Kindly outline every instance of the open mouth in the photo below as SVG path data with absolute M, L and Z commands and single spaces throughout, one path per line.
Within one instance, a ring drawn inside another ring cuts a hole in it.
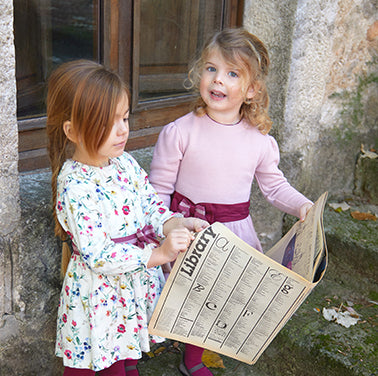
M 223 93 L 219 91 L 212 90 L 211 92 L 210 90 L 210 95 L 215 98 L 221 99 L 227 96 Z

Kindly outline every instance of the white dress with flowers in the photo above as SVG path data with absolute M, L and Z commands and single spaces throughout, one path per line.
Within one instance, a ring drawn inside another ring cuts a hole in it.
M 64 365 L 73 368 L 88 368 L 97 371 L 108 367 L 118 360 L 130 358 L 137 359 L 141 357 L 141 351 L 149 352 L 149 341 L 160 342 L 162 338 L 148 335 L 147 325 L 164 285 L 164 277 L 160 266 L 148 270 L 146 266 L 154 246 L 146 245 L 143 249 L 129 243 L 116 243 L 111 239 L 129 236 L 146 225 L 152 225 L 157 235 L 162 236 L 162 224 L 173 215 L 162 202 L 149 182 L 145 173 L 129 154 L 124 153 L 121 157 L 112 159 L 110 165 L 103 168 L 88 166 L 72 160 L 66 161 L 58 177 L 58 192 L 56 210 L 60 222 L 78 248 L 80 255 L 73 254 L 63 283 L 58 312 L 57 329 L 56 354 L 63 358 Z

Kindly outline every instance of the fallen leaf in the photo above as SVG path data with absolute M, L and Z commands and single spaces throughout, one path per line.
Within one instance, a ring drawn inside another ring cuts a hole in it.
M 150 352 L 145 353 L 147 354 L 149 358 L 154 358 L 155 357 L 154 353 L 150 351 Z
M 377 217 L 374 215 L 370 213 L 366 213 L 357 211 L 353 211 L 352 213 L 351 211 L 351 215 L 354 219 L 361 220 L 372 220 L 376 221 Z
M 160 347 L 154 351 L 155 356 L 156 355 L 159 355 L 161 353 L 166 349 L 164 348 L 166 347 L 162 346 Z
M 374 152 L 370 151 L 365 151 L 362 156 L 362 158 L 376 159 L 378 156 L 378 154 Z
M 374 148 L 370 148 L 370 150 L 366 151 L 363 144 L 361 144 L 360 150 L 362 154 L 362 157 L 367 157 L 371 159 L 374 159 L 378 157 L 378 155 L 375 149 Z
M 357 317 L 352 317 L 352 316 L 349 311 L 343 311 L 342 313 L 341 309 L 340 309 L 333 307 L 335 308 L 323 308 L 323 317 L 328 321 L 333 321 L 347 328 L 348 328 L 352 325 L 354 325 L 360 320 L 359 316 Z
M 358 318 L 360 317 L 358 313 L 351 307 L 347 307 L 349 306 L 345 307 L 345 309 L 349 312 L 351 317 Z
M 205 349 L 203 354 L 202 356 L 202 360 L 206 367 L 215 368 L 225 368 L 222 358 L 219 355 L 219 354 L 213 352 Z
M 337 212 L 346 211 L 350 209 L 350 206 L 345 202 L 341 202 L 343 203 L 329 203 L 329 206 Z

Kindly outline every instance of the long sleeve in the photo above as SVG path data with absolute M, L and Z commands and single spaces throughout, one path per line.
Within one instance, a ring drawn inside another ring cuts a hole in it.
M 279 160 L 279 151 L 277 143 L 274 138 L 269 136 L 269 142 L 257 167 L 255 173 L 255 177 L 261 191 L 266 200 L 280 210 L 295 216 L 299 217 L 299 209 L 307 202 L 312 202 L 290 185 L 280 169 L 278 168 Z
M 152 225 L 157 235 L 163 237 L 163 223 L 173 215 L 163 203 L 148 180 L 146 174 L 132 157 L 125 153 L 123 157 L 115 160 L 113 165 L 103 169 L 88 167 L 73 163 L 73 167 L 68 164 L 58 182 L 58 193 L 57 214 L 59 221 L 79 250 L 85 262 L 89 268 L 96 272 L 108 275 L 132 272 L 145 268 L 151 254 L 152 246 L 148 245 L 143 249 L 128 243 L 116 243 L 111 239 L 129 236 L 146 225 Z
M 170 205 L 170 196 L 175 190 L 196 203 L 203 202 L 230 204 L 245 202 L 249 200 L 253 180 L 256 179 L 265 198 L 273 205 L 285 212 L 298 216 L 300 207 L 305 203 L 310 201 L 291 186 L 278 167 L 279 159 L 279 151 L 277 143 L 272 136 L 262 134 L 255 128 L 244 122 L 231 127 L 218 124 L 206 116 L 200 117 L 190 113 L 164 127 L 156 144 L 151 165 L 150 180 L 160 196 L 164 201 L 166 205 Z
M 125 243 L 121 243 L 117 244 L 111 240 L 110 231 L 109 227 L 106 223 L 106 212 L 103 212 L 103 205 L 95 202 L 91 197 L 86 190 L 79 190 L 76 185 L 75 189 L 66 190 L 62 196 L 58 197 L 59 202 L 57 212 L 59 220 L 63 227 L 69 234 L 76 246 L 79 250 L 86 265 L 94 272 L 109 275 L 115 275 L 128 272 L 132 273 L 138 270 L 145 268 L 152 251 L 151 246 L 147 246 L 143 249 L 133 245 Z
M 158 193 L 160 197 L 169 208 L 170 205 L 171 195 L 174 191 L 178 173 L 183 155 L 182 147 L 183 148 L 181 136 L 178 129 L 174 123 L 170 123 L 162 130 L 155 146 L 153 156 L 149 178 L 150 181 Z

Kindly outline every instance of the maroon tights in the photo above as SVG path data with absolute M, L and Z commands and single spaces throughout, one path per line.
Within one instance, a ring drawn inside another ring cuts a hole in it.
M 66 367 L 64 371 L 63 376 L 92 376 L 96 375 L 103 376 L 125 376 L 128 374 L 125 370 L 125 366 L 132 365 L 130 364 L 136 365 L 138 361 L 136 360 L 121 360 L 110 366 L 110 367 L 97 372 L 89 369 L 82 369 Z
M 189 344 L 185 344 L 185 357 L 184 361 L 187 368 L 190 369 L 202 363 L 202 357 L 204 350 L 203 348 L 193 345 Z M 210 376 L 214 375 L 211 372 L 208 368 L 204 366 L 204 367 L 200 368 L 197 370 L 190 373 L 194 376 Z

